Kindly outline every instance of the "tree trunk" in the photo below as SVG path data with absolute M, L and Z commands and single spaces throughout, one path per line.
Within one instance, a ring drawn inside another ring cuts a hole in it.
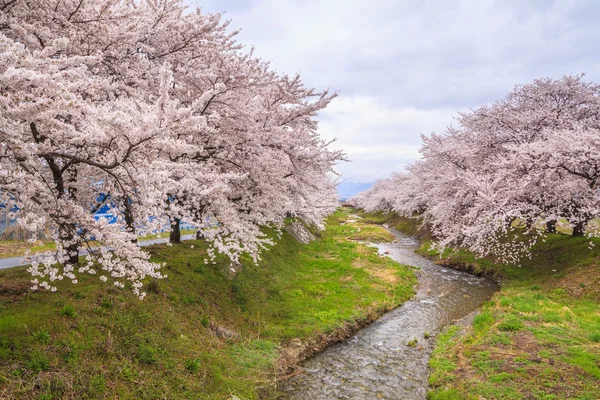
M 585 228 L 586 224 L 584 221 L 579 221 L 574 224 L 573 229 L 572 236 L 584 236 L 585 232 Z
M 546 232 L 549 233 L 556 233 L 556 226 L 557 220 L 550 220 L 546 222 Z
M 126 231 L 131 232 L 135 235 L 136 232 L 134 224 L 134 220 L 133 211 L 131 207 L 131 203 L 130 199 L 127 197 L 123 199 L 124 205 L 124 215 L 126 226 Z M 133 244 L 138 242 L 137 238 L 137 234 L 132 240 Z
M 181 244 L 181 234 L 180 225 L 181 219 L 179 218 L 174 218 L 171 223 L 170 242 L 171 243 Z
M 68 265 L 77 266 L 79 262 L 79 241 L 74 241 L 76 229 L 78 228 L 73 224 L 65 224 L 60 226 L 60 230 L 59 235 L 64 242 L 71 243 L 70 245 L 64 247 L 64 249 L 67 253 L 67 260 L 63 265 Z
M 78 250 L 79 252 L 79 246 L 76 244 L 69 246 L 66 249 L 67 253 L 68 251 L 69 257 L 67 263 L 73 266 L 77 266 L 79 262 L 79 255 Z
M 534 221 L 532 218 L 527 218 L 525 222 L 526 226 L 527 229 L 529 230 L 533 227 Z
M 196 231 L 195 235 L 195 239 L 198 240 L 199 240 L 203 239 L 203 235 L 201 231 Z

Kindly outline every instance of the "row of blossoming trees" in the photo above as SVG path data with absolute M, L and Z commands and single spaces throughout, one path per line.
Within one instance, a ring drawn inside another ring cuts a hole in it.
M 159 268 L 135 242 L 141 230 L 148 232 L 169 223 L 172 227 L 175 242 L 181 219 L 195 226 L 213 245 L 212 249 L 237 259 L 242 252 L 256 256 L 269 240 L 260 233 L 261 226 L 280 226 L 288 215 L 320 227 L 324 217 L 336 207 L 335 187 L 328 176 L 333 166 L 344 154 L 329 149 L 317 133 L 315 114 L 328 105 L 334 95 L 306 88 L 297 76 L 291 77 L 275 73 L 268 64 L 243 49 L 218 15 L 203 14 L 198 10 L 186 10 L 182 0 L 34 0 L 0 0 L 0 202 L 18 214 L 20 223 L 35 232 L 51 232 L 58 251 L 35 256 L 31 269 L 36 286 L 56 290 L 51 281 L 67 278 L 76 282 L 79 273 L 97 274 L 104 282 L 110 277 L 118 287 L 128 280 L 142 298 L 141 281 L 145 276 L 161 277 Z M 108 204 L 117 221 L 96 220 L 92 214 Z M 86 246 L 91 250 L 85 262 L 78 262 L 78 250 Z M 218 226 L 205 226 L 207 215 L 219 222 Z
M 600 86 L 585 82 L 582 76 L 567 76 L 558 80 L 542 79 L 517 87 L 502 100 L 459 115 L 457 128 L 448 128 L 445 133 L 423 136 L 422 158 L 407 168 L 407 172 L 394 174 L 388 179 L 378 181 L 373 188 L 353 199 L 354 204 L 368 211 L 394 211 L 404 216 L 418 215 L 430 228 L 441 246 L 464 246 L 480 255 L 495 254 L 507 261 L 515 261 L 548 232 L 555 232 L 557 221 L 566 221 L 571 225 L 573 235 L 596 235 L 595 220 L 600 214 Z

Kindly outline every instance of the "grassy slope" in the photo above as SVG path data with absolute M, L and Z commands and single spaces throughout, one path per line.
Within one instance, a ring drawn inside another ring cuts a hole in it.
M 495 272 L 502 280 L 501 290 L 483 307 L 480 314 L 475 317 L 472 326 L 465 330 L 452 325 L 438 338 L 437 347 L 430 362 L 431 369 L 430 384 L 433 389 L 429 395 L 429 399 L 599 399 L 600 393 L 600 274 L 600 240 L 594 239 L 595 247 L 589 248 L 590 239 L 555 234 L 534 246 L 532 259 L 523 261 L 521 266 L 500 265 L 490 260 L 479 260 L 465 250 L 443 255 L 452 262 L 474 266 L 475 270 Z M 430 256 L 440 256 L 426 250 L 426 244 L 421 251 Z
M 408 235 L 423 239 L 428 239 L 430 236 L 426 229 L 421 228 L 420 225 L 419 220 L 415 218 L 410 218 L 402 217 L 393 212 L 385 213 L 387 212 L 366 213 L 362 211 L 357 211 L 357 214 L 364 219 L 360 220 L 366 223 L 381 224 L 386 224 Z
M 416 281 L 411 269 L 375 255 L 375 250 L 345 239 L 358 232 L 356 227 L 340 224 L 347 216 L 347 211 L 340 211 L 330 218 L 321 239 L 302 246 L 285 233 L 275 247 L 265 253 L 258 266 L 244 259 L 244 270 L 235 278 L 228 277 L 229 262 L 219 258 L 216 265 L 205 265 L 206 244 L 200 241 L 192 241 L 176 246 L 154 246 L 151 250 L 154 261 L 165 262 L 168 279 L 149 283 L 147 300 L 139 301 L 129 291 L 99 284 L 95 278 L 82 278 L 77 285 L 61 281 L 58 293 L 21 293 L 29 277 L 21 267 L 0 272 L 0 398 L 67 399 L 105 398 L 135 399 L 166 398 L 225 399 L 234 394 L 244 399 L 275 398 L 276 363 L 279 344 L 293 338 L 305 338 L 334 329 L 377 310 L 381 312 L 399 305 L 411 296 Z M 218 338 L 212 333 L 217 325 L 239 333 L 239 338 L 227 341 Z

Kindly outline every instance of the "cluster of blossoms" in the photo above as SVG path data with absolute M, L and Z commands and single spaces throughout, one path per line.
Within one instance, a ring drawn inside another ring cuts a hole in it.
M 33 256 L 30 270 L 38 287 L 56 290 L 51 282 L 68 278 L 75 282 L 78 273 L 97 274 L 102 281 L 113 280 L 117 287 L 130 280 L 135 293 L 142 298 L 141 280 L 148 276 L 161 278 L 160 269 L 136 243 L 139 233 L 152 232 L 166 225 L 172 226 L 172 240 L 179 241 L 179 221 L 189 222 L 220 252 L 237 261 L 241 253 L 249 253 L 256 259 L 269 240 L 261 233 L 261 226 L 281 227 L 285 218 L 292 215 L 320 228 L 324 217 L 337 207 L 334 184 L 329 177 L 335 163 L 344 158 L 340 151 L 331 150 L 318 134 L 315 117 L 336 95 L 305 88 L 299 77 L 276 74 L 269 65 L 241 47 L 219 16 L 186 9 L 183 0 L 56 0 L 46 1 L 0 0 L 0 201 L 28 230 L 54 238 L 58 250 Z M 93 213 L 108 206 L 114 220 L 95 219 Z M 80 263 L 79 250 L 85 246 L 90 254 Z M 206 224 L 208 218 L 218 222 L 218 226 Z
M 459 115 L 457 128 L 449 128 L 445 133 L 423 136 L 422 158 L 407 168 L 407 172 L 377 182 L 374 187 L 352 199 L 355 205 L 369 211 L 379 210 L 394 211 L 405 216 L 418 215 L 438 239 L 441 246 L 456 245 L 468 248 L 480 255 L 493 254 L 514 263 L 549 232 L 555 232 L 557 221 L 569 223 L 574 236 L 597 236 L 596 221 L 600 213 L 600 86 L 582 81 L 584 76 L 567 76 L 557 80 L 542 79 L 517 87 L 502 100 Z

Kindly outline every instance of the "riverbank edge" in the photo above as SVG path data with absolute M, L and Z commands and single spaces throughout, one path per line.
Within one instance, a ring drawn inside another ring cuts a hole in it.
M 284 381 L 302 372 L 301 364 L 305 361 L 321 353 L 326 350 L 331 346 L 344 341 L 350 338 L 361 330 L 375 322 L 387 313 L 401 306 L 406 301 L 403 301 L 390 307 L 381 308 L 369 310 L 366 316 L 350 321 L 344 322 L 342 326 L 336 327 L 333 331 L 328 333 L 320 332 L 313 336 L 304 340 L 296 338 L 289 340 L 282 344 L 279 352 L 280 356 L 277 362 L 278 378 L 278 382 Z
M 401 306 L 415 296 L 419 281 L 415 281 L 412 288 L 414 292 L 410 298 L 395 299 L 393 303 L 382 304 L 367 310 L 366 315 L 345 322 L 330 332 L 316 332 L 313 336 L 303 339 L 295 338 L 287 340 L 280 345 L 277 364 L 278 384 L 303 372 L 301 364 L 305 361 L 323 352 L 333 345 L 346 341 L 360 331 L 378 320 L 386 314 Z M 372 228 L 365 233 L 363 225 L 363 233 L 368 236 L 355 239 L 360 230 L 346 239 L 361 245 L 365 245 L 365 237 L 375 243 L 388 242 L 387 238 L 379 232 L 373 232 Z M 361 220 L 357 223 L 380 228 L 381 224 Z
M 447 257 L 440 257 L 439 253 L 426 250 L 427 243 L 433 239 L 428 229 L 421 226 L 417 218 L 412 218 L 402 217 L 393 212 L 385 213 L 381 212 L 369 213 L 363 212 L 359 210 L 355 210 L 365 221 L 381 225 L 385 227 L 391 227 L 419 241 L 420 247 L 415 250 L 417 254 L 421 255 L 429 259 L 437 265 L 447 268 L 468 273 L 474 276 L 488 278 L 500 285 L 505 278 L 504 274 L 496 268 L 475 262 L 469 262 L 453 258 L 451 255 Z

